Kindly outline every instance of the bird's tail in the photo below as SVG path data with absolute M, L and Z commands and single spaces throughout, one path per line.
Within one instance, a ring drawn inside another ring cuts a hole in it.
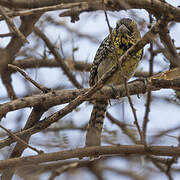
M 91 117 L 87 128 L 86 141 L 86 146 L 100 146 L 101 144 L 101 135 L 104 119 L 106 111 L 108 105 L 108 101 L 106 100 L 102 100 L 104 101 L 97 101 L 94 103 L 93 110 L 91 114 Z

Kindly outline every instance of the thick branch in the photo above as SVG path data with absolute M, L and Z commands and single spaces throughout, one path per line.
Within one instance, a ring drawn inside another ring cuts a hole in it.
M 81 94 L 83 94 L 89 90 L 85 88 L 86 89 L 72 90 L 58 90 L 54 91 L 44 94 L 37 95 L 26 97 L 19 99 L 17 99 L 7 103 L 1 104 L 0 109 L 0 117 L 6 116 L 6 113 L 27 107 L 41 106 L 45 108 L 48 108 L 56 105 L 63 104 L 67 103 L 71 101 Z M 154 91 L 158 90 L 163 88 L 178 89 L 180 88 L 180 81 L 179 79 L 171 80 L 155 79 L 151 82 L 146 84 L 145 85 L 143 81 L 136 81 L 128 84 L 128 87 L 130 95 L 141 94 L 145 93 L 147 92 L 147 88 L 149 88 Z M 99 91 L 98 91 L 92 96 L 85 99 L 87 101 L 97 100 L 112 99 L 121 98 L 126 96 L 124 85 L 120 85 L 122 86 L 116 86 L 112 89 L 111 87 L 104 87 Z M 116 94 L 114 94 L 114 91 L 116 91 Z
M 75 14 L 79 14 L 82 12 L 86 12 L 99 10 L 103 10 L 102 0 L 91 1 L 89 0 L 63 0 L 59 1 L 41 0 L 28 1 L 24 0 L 20 1 L 14 0 L 9 1 L 7 0 L 2 0 L 4 1 L 0 1 L 0 5 L 12 8 L 22 8 L 31 9 L 33 10 L 30 10 L 18 12 L 8 13 L 7 15 L 11 17 L 12 16 L 24 16 L 36 13 L 40 13 L 52 10 L 63 9 L 67 8 L 71 9 L 62 14 L 62 16 L 72 16 Z M 131 0 L 107 0 L 106 3 L 107 10 L 116 11 L 131 9 L 145 9 L 152 14 L 153 14 L 157 17 L 162 17 L 160 16 L 164 15 L 170 18 L 173 18 L 175 21 L 180 22 L 180 9 L 173 6 L 163 1 L 157 0 L 137 0 L 139 1 Z M 37 8 L 36 9 L 32 9 L 33 8 Z
M 111 146 L 87 147 L 79 148 L 72 150 L 68 150 L 51 153 L 49 153 L 33 156 L 24 157 L 20 158 L 16 158 L 5 160 L 1 160 L 0 163 L 0 170 L 6 169 L 9 168 L 22 166 L 27 165 L 35 164 L 53 161 L 69 159 L 74 158 L 80 158 L 92 156 L 113 155 L 138 155 L 136 154 L 143 155 L 147 155 L 168 156 L 176 156 L 176 157 L 180 156 L 180 147 L 164 146 L 153 146 L 149 147 L 149 151 L 147 151 L 147 148 L 144 148 L 144 145 L 124 145 L 120 146 Z

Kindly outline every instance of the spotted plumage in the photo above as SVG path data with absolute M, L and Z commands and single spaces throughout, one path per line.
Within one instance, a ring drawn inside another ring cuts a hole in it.
M 140 34 L 137 28 L 135 21 L 125 18 L 118 21 L 115 27 L 112 32 L 112 39 L 110 35 L 109 35 L 103 40 L 96 53 L 91 69 L 89 82 L 90 86 L 93 86 L 111 67 L 117 63 L 117 55 L 119 59 L 133 44 L 135 44 L 138 39 L 140 39 Z M 101 142 L 101 133 L 105 114 L 108 103 L 108 101 L 95 101 L 94 105 L 90 120 L 88 125 L 86 137 L 86 146 L 100 146 Z M 125 77 L 129 79 L 134 73 L 140 60 L 142 59 L 143 50 L 139 50 L 136 55 L 125 61 L 121 64 L 121 68 L 116 72 L 108 80 L 105 84 L 108 85 L 118 85 L 124 83 L 124 79 L 122 75 L 122 70 Z M 114 43 L 115 44 L 111 43 L 113 38 Z

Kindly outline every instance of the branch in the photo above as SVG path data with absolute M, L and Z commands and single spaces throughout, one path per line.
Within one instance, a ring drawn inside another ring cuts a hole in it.
M 21 109 L 27 107 L 41 106 L 42 107 L 47 108 L 58 105 L 63 104 L 70 102 L 78 96 L 87 92 L 89 90 L 86 88 L 82 89 L 74 90 L 58 90 L 50 92 L 45 94 L 35 95 L 18 99 L 0 105 L 0 118 L 5 117 L 7 113 L 16 110 Z M 142 94 L 146 93 L 148 88 L 153 91 L 159 90 L 164 88 L 175 89 L 179 89 L 180 87 L 180 79 L 171 80 L 150 78 L 146 85 L 142 80 L 139 81 L 137 80 L 128 84 L 128 87 L 130 95 L 141 94 Z M 121 86 L 115 86 L 114 89 L 117 93 L 115 97 L 114 92 L 111 87 L 106 86 L 101 89 L 101 91 L 97 91 L 95 94 L 90 97 L 85 98 L 85 101 L 99 100 L 112 99 L 116 99 L 121 98 L 126 96 L 124 85 L 119 85 Z
M 8 17 L 8 16 L 1 6 L 0 7 L 0 14 L 2 14 L 2 15 L 6 21 L 6 22 L 14 33 L 16 36 L 17 34 L 17 38 L 18 36 L 22 42 L 23 43 L 28 43 L 27 39 L 25 37 L 19 30 L 20 29 L 17 29 L 12 20 L 10 20 L 12 19 Z
M 25 17 L 21 18 L 21 24 L 19 28 L 19 31 L 26 37 L 30 34 L 32 33 L 35 23 L 38 21 L 41 15 L 39 14 L 37 15 L 32 15 Z M 17 36 L 13 36 L 9 44 L 7 45 L 6 50 L 10 56 L 9 60 L 6 63 L 6 65 L 12 63 L 12 62 L 14 59 L 14 57 L 18 51 L 19 51 L 23 44 L 21 40 Z
M 23 75 L 25 79 L 32 83 L 32 84 L 43 92 L 46 93 L 50 91 L 50 89 L 43 86 L 39 84 L 31 78 L 20 68 L 14 65 L 10 64 L 8 64 L 8 67 L 12 68 L 13 70 L 18 71 L 21 75 L 22 73 L 22 77 Z
M 24 130 L 25 130 L 31 127 L 40 120 L 41 117 L 45 110 L 40 107 L 34 107 L 23 129 Z M 25 145 L 17 141 L 17 142 L 14 148 L 9 157 L 9 159 L 12 158 L 21 156 L 21 155 L 26 147 Z M 14 169 L 6 169 L 6 170 L 2 172 L 2 179 L 11 180 L 14 173 Z M 21 139 L 28 143 L 28 142 L 30 138 L 31 134 L 26 134 L 25 136 L 21 136 Z
M 48 179 L 49 180 L 54 180 L 55 178 L 56 177 L 65 172 L 70 170 L 74 168 L 77 168 L 78 164 L 79 166 L 78 162 L 73 162 L 75 163 L 71 163 L 67 165 L 65 165 L 59 168 L 54 170 L 51 175 Z
M 148 180 L 148 179 L 147 175 L 145 178 L 145 174 L 141 175 L 137 172 L 133 171 L 131 170 L 133 169 L 122 170 L 118 168 L 115 168 L 106 166 L 102 166 L 101 169 L 101 171 L 108 171 L 113 172 L 121 176 L 126 176 L 132 178 L 130 179 L 139 180 Z
M 128 139 L 132 139 L 131 140 L 134 144 L 138 144 L 139 142 L 136 136 L 134 136 L 134 133 L 132 133 L 131 129 L 126 128 L 129 126 L 134 127 L 133 125 L 129 125 L 116 119 L 108 112 L 107 111 L 106 116 L 111 122 L 112 123 L 116 124 L 122 131 L 122 132 L 130 138 Z
M 11 84 L 11 78 L 10 73 L 7 68 L 8 64 L 11 64 L 13 61 L 16 54 L 20 49 L 23 45 L 23 43 L 21 39 L 17 36 L 13 36 L 10 41 L 3 53 L 2 52 L 3 61 L 1 61 L 0 66 L 1 64 L 0 72 L 2 76 L 2 80 L 7 90 L 8 94 L 8 95 L 11 99 L 15 99 L 16 97 L 14 90 Z M 38 15 L 32 15 L 27 17 L 23 17 L 21 20 L 21 24 L 19 30 L 24 36 L 25 37 L 26 37 L 32 32 L 34 25 L 38 20 L 40 17 L 39 13 Z
M 9 33 L 0 34 L 0 38 L 5 38 L 6 37 L 13 36 L 15 34 L 13 32 L 9 32 Z
M 53 45 L 45 34 L 40 31 L 36 26 L 34 29 L 35 34 L 39 36 L 45 43 L 47 47 L 48 47 L 51 52 L 56 59 L 55 59 L 64 72 L 75 87 L 79 88 L 83 88 L 82 87 L 76 79 L 74 75 L 71 72 L 67 65 L 66 65 L 61 57 L 54 46 Z
M 16 0 L 10 0 L 12 1 L 6 0 L 4 0 L 0 2 L 1 5 L 4 6 L 11 8 L 28 8 L 26 9 L 30 8 L 28 9 L 34 8 L 47 6 L 60 4 L 59 3 L 58 1 L 40 0 L 35 0 L 31 1 L 21 0 L 22 1 Z M 71 2 L 73 1 L 69 1 L 69 3 Z M 61 3 L 64 2 L 63 0 Z
M 75 2 L 75 3 L 62 4 L 49 6 L 41 7 L 38 6 L 36 9 L 35 6 L 32 8 L 29 9 L 31 10 L 21 10 L 17 11 L 9 12 L 6 14 L 10 17 L 23 16 L 27 16 L 35 14 L 42 13 L 50 11 L 59 10 L 67 9 L 79 6 L 83 3 L 79 3 Z M 3 17 L 3 16 L 0 16 L 0 21 L 5 19 Z M 52 2 L 54 1 L 49 1 Z M 29 1 L 28 4 L 30 3 Z M 1 5 L 1 1 L 0 3 Z
M 171 62 L 171 68 L 174 67 L 180 67 L 180 59 L 175 46 L 172 39 L 171 38 L 169 34 L 169 31 L 167 27 L 167 22 L 163 24 L 162 23 L 162 27 L 160 33 L 159 32 L 161 42 L 162 42 L 165 48 L 164 53 L 165 57 Z
M 41 68 L 48 67 L 46 68 L 60 67 L 55 59 L 42 59 L 30 58 L 26 58 L 26 59 L 14 61 L 13 62 L 12 64 L 18 66 L 18 67 L 23 69 L 32 68 Z M 89 72 L 91 68 L 91 63 L 86 62 L 82 61 L 76 61 L 68 59 L 63 59 L 63 60 L 69 68 L 72 71 L 76 71 Z M 149 72 L 145 72 L 140 70 L 137 70 L 134 75 L 136 77 L 145 77 L 143 78 L 149 77 Z
M 166 2 L 165 2 L 158 0 L 152 0 L 154 1 L 146 0 L 140 0 L 136 1 L 132 0 L 105 0 L 106 4 L 107 10 L 114 11 L 126 10 L 131 9 L 143 9 L 147 10 L 150 14 L 152 14 L 158 18 L 162 17 L 160 16 L 164 16 L 168 19 L 172 19 L 177 22 L 180 22 L 180 9 L 175 7 L 174 7 Z M 84 0 L 83 2 L 87 2 L 86 5 L 78 6 L 64 12 L 59 15 L 62 17 L 67 16 L 71 16 L 73 19 L 75 15 L 76 17 L 77 15 L 76 19 L 74 20 L 78 20 L 78 17 L 80 13 L 85 12 L 100 10 L 104 10 L 103 9 L 102 1 L 100 0 L 92 3 L 92 2 L 88 0 Z
M 88 0 L 67 0 L 57 1 L 41 0 L 27 1 L 23 1 L 11 0 L 10 2 L 7 0 L 2 0 L 4 1 L 0 1 L 0 5 L 5 6 L 11 8 L 19 8 L 30 9 L 32 10 L 15 11 L 17 12 L 8 13 L 6 14 L 10 17 L 15 16 L 25 16 L 36 13 L 40 13 L 55 10 L 68 9 L 70 9 L 60 14 L 62 15 L 59 16 L 71 16 L 73 17 L 75 15 L 79 16 L 80 13 L 85 12 L 95 11 L 104 9 L 101 0 L 92 1 Z M 157 17 L 160 17 L 164 15 L 169 18 L 173 18 L 174 21 L 179 22 L 180 22 L 180 9 L 175 7 L 174 7 L 166 2 L 158 0 L 152 0 L 154 1 L 146 0 L 140 0 L 136 1 L 132 0 L 106 0 L 106 4 L 107 10 L 113 11 L 117 11 L 131 9 L 144 9 L 146 10 Z M 2 17 L 0 17 L 0 20 L 2 20 Z
M 142 138 L 144 145 L 147 145 L 146 137 L 147 127 L 149 121 L 149 117 L 148 117 L 150 112 L 151 98 L 151 91 L 152 90 L 148 89 L 146 103 L 146 108 L 144 116 L 144 118 L 142 126 Z M 149 50 L 150 54 L 149 67 L 149 75 L 152 76 L 153 74 L 153 66 L 155 54 L 153 52 L 153 41 L 152 43 L 151 41 Z M 152 16 L 150 15 L 149 14 L 150 24 L 152 24 Z
M 52 161 L 65 160 L 73 158 L 80 158 L 92 156 L 117 155 L 123 156 L 126 155 L 147 155 L 166 156 L 174 156 L 179 157 L 180 155 L 180 147 L 164 146 L 153 146 L 149 147 L 149 151 L 147 153 L 147 151 L 144 147 L 144 145 L 123 145 L 121 146 L 103 146 L 87 147 L 79 148 L 72 150 L 68 150 L 51 153 L 46 153 L 34 156 L 31 156 L 19 158 L 14 158 L 6 160 L 1 160 L 0 163 L 0 170 L 4 170 L 4 169 L 17 167 L 26 165 L 30 165 L 35 164 L 48 162 Z
M 18 66 L 18 67 L 23 69 L 32 68 L 38 68 L 45 67 L 50 68 L 55 67 L 59 67 L 59 66 L 58 62 L 54 59 L 44 59 L 30 58 L 26 58 L 26 59 L 14 61 L 13 64 L 14 65 Z M 77 71 L 82 71 L 89 72 L 91 68 L 91 63 L 89 63 L 82 61 L 75 61 L 68 59 L 63 59 L 64 63 L 67 65 L 70 70 Z M 142 73 L 147 73 L 145 72 L 144 72 Z
M 13 100 L 17 99 L 17 97 L 11 82 L 11 72 L 6 69 L 3 69 L 1 72 L 1 78 L 4 85 L 6 89 L 8 96 L 11 100 Z M 1 65 L 2 69 L 5 64 L 6 66 L 7 60 L 7 58 L 6 61 L 3 62 L 3 65 L 2 67 Z
M 14 134 L 9 130 L 5 128 L 1 125 L 0 124 L 0 128 L 1 128 L 9 134 L 10 136 L 11 137 L 18 142 L 22 144 L 27 147 L 28 147 L 39 154 L 43 153 L 43 151 L 39 151 L 39 150 L 33 147 L 28 144 L 23 140 Z
M 88 89 L 81 89 L 79 90 L 63 90 L 55 91 L 45 94 L 40 95 L 36 95 L 31 97 L 22 98 L 17 100 L 12 101 L 8 103 L 2 104 L 0 107 L 0 117 L 5 116 L 7 112 L 8 112 L 26 107 L 36 106 L 38 105 L 43 108 L 48 108 L 55 105 L 62 103 L 66 103 L 70 101 L 73 102 L 72 100 L 79 96 L 81 94 L 85 94 L 90 90 Z M 180 77 L 179 79 L 171 80 L 166 80 L 151 78 L 145 85 L 143 81 L 137 81 L 133 82 L 128 85 L 129 91 L 131 95 L 136 94 L 145 93 L 149 87 L 152 90 L 158 90 L 161 88 L 171 88 L 175 87 L 176 88 L 180 87 Z M 35 133 L 39 132 L 48 127 L 53 123 L 60 119 L 66 112 L 71 110 L 67 109 L 63 113 L 64 108 L 51 116 L 35 124 L 33 127 L 23 131 L 16 133 L 17 136 L 21 138 L 24 136 L 29 135 L 35 134 Z M 90 97 L 84 97 L 84 100 L 89 100 L 87 101 L 98 99 L 98 100 L 124 97 L 126 96 L 126 92 L 123 84 L 122 86 L 116 86 L 112 91 L 112 87 L 105 87 L 95 93 Z M 14 142 L 14 140 L 10 138 L 6 138 L 8 139 L 1 140 L 0 143 L 0 148 L 2 148 L 9 145 Z M 114 89 L 117 93 L 118 97 L 114 97 Z M 57 113 L 61 112 L 64 114 L 59 114 Z

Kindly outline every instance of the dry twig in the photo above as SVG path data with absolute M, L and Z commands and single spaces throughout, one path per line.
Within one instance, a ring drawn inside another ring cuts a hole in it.
M 31 78 L 20 68 L 14 65 L 10 64 L 8 64 L 8 67 L 12 68 L 12 69 L 17 71 L 23 75 L 25 79 L 31 82 L 32 84 L 43 92 L 46 93 L 50 91 L 50 89 L 43 86 L 39 84 Z

